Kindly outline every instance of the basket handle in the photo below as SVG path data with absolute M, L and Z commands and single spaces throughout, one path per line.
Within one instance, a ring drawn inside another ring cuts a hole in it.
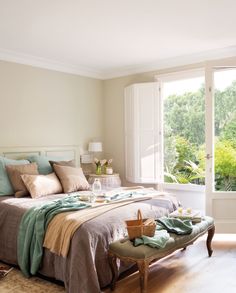
M 137 216 L 138 220 L 142 220 L 142 214 L 140 209 L 138 209 Z

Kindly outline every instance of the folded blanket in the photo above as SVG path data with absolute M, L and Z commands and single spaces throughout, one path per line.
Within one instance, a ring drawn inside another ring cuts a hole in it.
M 43 253 L 43 242 L 45 231 L 49 223 L 53 217 L 59 213 L 62 213 L 67 211 L 78 210 L 86 208 L 91 205 L 78 201 L 78 196 L 70 196 L 64 198 L 60 200 L 56 200 L 43 205 L 39 207 L 35 207 L 27 210 L 23 216 L 20 224 L 18 236 L 17 251 L 18 263 L 22 271 L 25 276 L 29 276 L 31 272 L 31 274 L 36 274 L 39 268 L 41 261 Z
M 164 248 L 166 244 L 170 238 L 170 237 L 169 233 L 165 230 L 160 230 L 162 231 L 156 231 L 155 235 L 153 237 L 143 236 L 140 238 L 136 238 L 133 243 L 134 246 L 138 246 L 143 244 L 146 245 L 147 245 L 153 248 Z
M 191 234 L 193 228 L 191 220 L 187 219 L 186 220 L 182 220 L 177 218 L 162 217 L 158 219 L 157 220 L 157 229 L 162 230 L 162 229 L 166 229 L 168 232 L 173 233 L 180 235 Z
M 113 209 L 136 202 L 146 200 L 152 198 L 146 196 L 136 197 L 136 196 L 129 198 L 131 196 L 124 196 L 123 200 L 119 200 L 115 199 L 115 202 L 111 202 L 103 204 L 96 204 L 92 207 L 88 209 L 82 211 L 76 212 L 71 212 L 60 214 L 54 217 L 50 223 L 46 232 L 44 241 L 43 246 L 48 249 L 52 252 L 58 255 L 63 255 L 61 256 L 66 257 L 69 251 L 70 245 L 71 240 L 75 232 L 82 224 L 103 214 Z

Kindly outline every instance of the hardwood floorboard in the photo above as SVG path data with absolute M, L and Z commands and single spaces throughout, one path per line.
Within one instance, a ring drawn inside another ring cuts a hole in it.
M 236 235 L 231 235 L 215 234 L 212 244 L 213 250 L 213 254 L 211 258 L 208 257 L 206 246 L 206 237 L 199 238 L 194 244 L 190 246 L 184 251 L 178 251 L 172 255 L 153 264 L 149 267 L 148 289 L 148 293 L 232 293 L 236 292 Z M 139 282 L 139 274 L 136 272 L 127 277 L 118 281 L 114 293 L 140 293 Z M 112 292 L 108 288 L 105 292 L 106 293 Z

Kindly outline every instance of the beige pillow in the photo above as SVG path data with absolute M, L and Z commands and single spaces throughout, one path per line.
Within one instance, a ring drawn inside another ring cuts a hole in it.
M 17 165 L 8 165 L 6 166 L 6 170 L 12 185 L 15 193 L 15 197 L 23 197 L 29 195 L 29 193 L 24 183 L 21 178 L 21 175 L 24 174 L 34 175 L 39 174 L 38 172 L 38 168 L 36 163 L 29 163 L 31 164 Z
M 55 161 L 49 160 L 49 162 L 52 168 L 53 168 L 53 166 L 54 164 L 62 166 L 65 166 L 76 167 L 76 165 L 75 160 L 65 161 Z
M 62 166 L 54 164 L 53 166 L 55 172 L 59 178 L 61 182 L 64 192 L 65 193 L 67 193 L 82 190 L 88 190 L 90 186 L 85 177 L 83 173 L 82 168 L 77 168 L 66 166 Z
M 62 193 L 62 187 L 55 173 L 50 173 L 52 174 L 44 175 L 21 175 L 21 177 L 28 190 L 29 191 L 32 198 L 35 198 L 44 196 L 52 194 Z

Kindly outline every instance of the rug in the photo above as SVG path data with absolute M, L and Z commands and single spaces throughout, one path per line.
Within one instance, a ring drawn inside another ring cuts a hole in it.
M 52 282 L 50 282 L 39 277 L 37 277 L 25 278 L 22 274 L 19 269 L 10 267 L 9 265 L 7 270 L 4 269 L 8 267 L 5 264 L 0 263 L 0 267 L 4 267 L 3 269 L 2 271 L 7 271 L 5 275 L 1 278 L 0 279 L 0 292 L 3 293 L 23 293 L 21 292 L 28 293 L 64 293 L 66 292 L 64 287 L 59 285 Z

